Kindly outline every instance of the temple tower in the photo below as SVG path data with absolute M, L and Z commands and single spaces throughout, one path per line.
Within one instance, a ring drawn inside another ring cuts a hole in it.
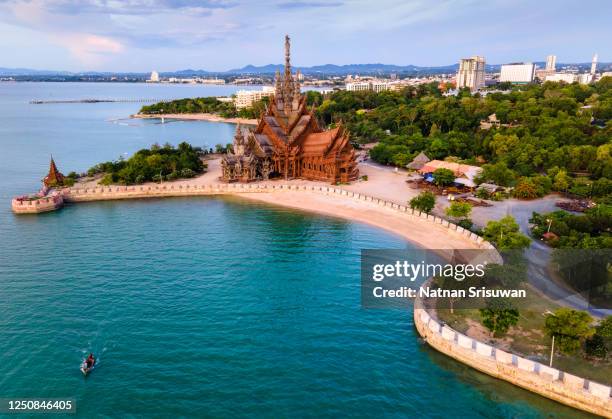
M 49 171 L 48 175 L 43 179 L 44 185 L 48 187 L 60 186 L 63 184 L 64 178 L 63 174 L 57 169 L 56 165 L 52 156 L 51 157 Z

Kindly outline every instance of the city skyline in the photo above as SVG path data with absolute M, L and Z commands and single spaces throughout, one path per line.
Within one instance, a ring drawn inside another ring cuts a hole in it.
M 6 50 L 0 67 L 66 71 L 107 71 L 146 72 L 154 69 L 163 72 L 189 68 L 222 71 L 249 65 L 278 64 L 278 53 L 283 47 L 278 41 L 286 32 L 290 34 L 294 45 L 296 66 L 361 64 L 374 63 L 426 66 L 442 66 L 457 63 L 459 59 L 481 54 L 491 64 L 544 61 L 547 55 L 557 55 L 559 63 L 588 62 L 596 51 L 602 62 L 609 61 L 612 54 L 606 41 L 612 33 L 605 25 L 612 6 L 601 0 L 589 9 L 577 4 L 568 4 L 561 8 L 546 0 L 535 5 L 525 2 L 450 0 L 434 3 L 419 0 L 407 2 L 385 1 L 372 8 L 371 3 L 359 1 L 267 1 L 255 3 L 238 1 L 134 0 L 125 2 L 83 1 L 76 4 L 60 0 L 10 0 L 0 4 L 0 45 Z

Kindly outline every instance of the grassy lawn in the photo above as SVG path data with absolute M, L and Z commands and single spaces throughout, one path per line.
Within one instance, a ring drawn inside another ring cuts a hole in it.
M 493 338 L 488 330 L 481 324 L 479 309 L 465 308 L 466 300 L 460 300 L 454 303 L 454 314 L 447 308 L 437 310 L 440 319 L 456 330 L 482 342 L 489 343 L 496 347 L 539 362 L 548 365 L 551 348 L 551 340 L 543 331 L 545 313 L 555 310 L 561 306 L 541 296 L 531 288 L 527 288 L 527 296 L 522 302 L 519 308 L 520 317 L 517 325 L 509 330 L 508 334 L 500 338 Z M 603 384 L 612 385 L 612 360 L 609 356 L 607 361 L 587 360 L 580 353 L 572 356 L 563 355 L 557 352 L 554 357 L 553 367 Z M 466 302 L 473 307 L 473 301 Z

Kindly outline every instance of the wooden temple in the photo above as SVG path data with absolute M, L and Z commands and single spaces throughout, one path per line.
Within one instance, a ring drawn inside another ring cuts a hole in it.
M 358 179 L 358 172 L 354 149 L 349 140 L 349 134 L 341 125 L 331 130 L 325 130 L 320 127 L 314 114 L 314 107 L 307 110 L 306 97 L 301 94 L 299 69 L 296 75 L 292 74 L 290 62 L 290 38 L 285 36 L 285 66 L 283 76 L 277 71 L 275 79 L 275 92 L 266 111 L 260 116 L 256 129 L 244 129 L 238 125 L 233 144 L 233 151 L 226 154 L 222 160 L 222 179 L 229 182 L 236 181 L 245 182 L 276 177 L 287 179 L 297 178 L 335 183 L 352 181 Z
M 52 156 L 51 158 L 49 171 L 47 175 L 43 180 L 43 184 L 47 187 L 62 186 L 64 179 L 64 175 L 58 170 Z

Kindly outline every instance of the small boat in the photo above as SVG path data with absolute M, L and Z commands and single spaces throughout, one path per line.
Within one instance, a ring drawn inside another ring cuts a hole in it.
M 83 360 L 83 361 L 80 367 L 81 372 L 86 376 L 95 368 L 95 361 L 94 364 L 90 367 L 88 369 L 86 360 Z

